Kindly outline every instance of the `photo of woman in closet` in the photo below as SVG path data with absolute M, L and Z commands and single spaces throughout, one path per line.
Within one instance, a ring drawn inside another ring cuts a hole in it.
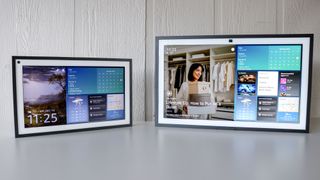
M 209 120 L 233 120 L 234 104 L 235 58 L 234 46 L 224 46 L 214 45 L 209 46 L 203 45 L 178 45 L 174 46 L 165 46 L 165 90 L 164 95 L 165 99 L 165 117 L 169 118 Z

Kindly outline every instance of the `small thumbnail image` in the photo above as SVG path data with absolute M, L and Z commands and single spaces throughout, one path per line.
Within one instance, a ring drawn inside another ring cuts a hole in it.
M 283 96 L 287 96 L 287 93 L 283 92 L 282 93 L 281 91 L 280 96 L 285 97 Z
M 286 84 L 287 80 L 287 78 L 280 78 L 280 84 Z
M 287 96 L 287 86 L 282 84 L 280 84 L 280 96 L 285 97 L 283 96 Z
M 242 72 L 238 72 L 238 83 L 254 84 L 256 83 L 256 81 L 257 73 L 255 72 L 244 72 L 240 71 Z
M 285 85 L 280 85 L 280 92 L 287 92 L 287 86 Z
M 254 84 L 238 84 L 238 95 L 248 95 L 252 96 L 255 95 L 256 91 L 256 85 Z

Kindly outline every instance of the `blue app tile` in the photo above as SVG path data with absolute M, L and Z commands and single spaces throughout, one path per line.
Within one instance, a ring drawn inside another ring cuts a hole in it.
M 257 119 L 257 103 L 256 96 L 250 96 L 246 95 L 244 96 L 237 96 L 236 99 L 235 113 L 234 116 L 235 121 L 256 121 Z
M 88 111 L 88 97 L 85 95 L 77 96 L 67 96 L 67 124 L 81 123 L 88 122 L 89 120 Z
M 111 111 L 107 111 L 107 120 L 114 120 L 123 119 L 125 118 L 124 114 L 125 116 L 124 110 L 109 110 Z
M 278 122 L 298 122 L 299 118 L 298 115 L 299 117 L 299 113 L 297 112 L 278 112 L 278 117 L 277 115 L 278 119 L 277 117 Z
M 106 113 L 107 120 L 118 120 L 123 119 L 125 118 L 124 101 L 124 94 L 108 94 L 107 97 L 107 115 Z

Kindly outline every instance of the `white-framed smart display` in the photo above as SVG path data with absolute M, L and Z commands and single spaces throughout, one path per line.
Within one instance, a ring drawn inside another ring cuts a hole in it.
M 156 37 L 156 77 L 155 81 L 156 97 L 156 125 L 162 126 L 202 127 L 209 128 L 244 129 L 280 131 L 309 132 L 309 124 L 312 64 L 313 34 L 295 34 L 293 35 L 229 35 L 207 36 L 174 36 Z
M 16 137 L 56 133 L 97 129 L 122 126 L 131 126 L 131 59 L 125 59 L 94 58 L 48 57 L 20 56 L 14 56 L 12 61 L 15 114 L 15 129 Z

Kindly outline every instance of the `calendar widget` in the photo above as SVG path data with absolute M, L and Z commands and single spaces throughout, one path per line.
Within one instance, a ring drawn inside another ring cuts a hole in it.
M 124 91 L 124 68 L 98 68 L 97 71 L 97 88 L 96 92 L 99 93 L 123 93 Z
M 301 61 L 302 45 L 237 45 L 237 69 L 240 70 L 282 70 L 282 71 L 286 70 L 290 70 L 299 71 L 301 68 Z
M 69 67 L 68 70 L 67 80 L 68 88 L 68 95 L 88 94 L 97 94 L 120 93 L 124 93 L 124 68 L 119 68 L 115 67 L 111 68 L 91 68 L 85 67 L 87 68 L 81 67 Z
M 302 47 L 297 45 L 292 45 L 294 46 L 270 46 L 268 47 L 269 51 L 268 56 L 268 68 L 271 70 L 300 70 L 301 62 L 301 51 Z

